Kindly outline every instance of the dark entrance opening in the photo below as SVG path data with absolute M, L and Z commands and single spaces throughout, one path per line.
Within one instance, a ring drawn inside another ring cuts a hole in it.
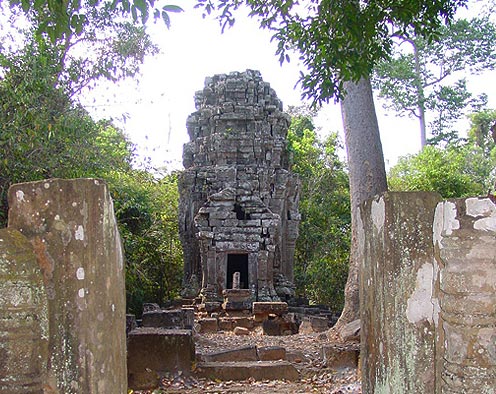
M 227 275 L 226 282 L 227 284 L 226 289 L 232 289 L 233 279 L 233 274 L 236 272 L 240 272 L 240 288 L 245 289 L 249 289 L 248 282 L 248 254 L 228 254 L 227 265 Z
M 242 206 L 236 203 L 234 206 L 234 211 L 236 214 L 236 218 L 239 220 L 249 220 L 251 219 L 251 215 L 248 213 L 246 213 Z

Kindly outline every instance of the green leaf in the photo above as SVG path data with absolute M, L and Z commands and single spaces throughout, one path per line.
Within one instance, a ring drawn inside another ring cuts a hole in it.
M 148 4 L 144 1 L 146 0 L 134 0 L 133 3 L 136 8 L 143 14 L 148 13 Z
M 162 10 L 168 12 L 179 13 L 184 11 L 181 7 L 174 5 L 166 5 L 162 7 Z
M 162 18 L 167 28 L 170 28 L 170 18 L 167 12 L 166 11 L 162 11 Z
M 31 1 L 29 0 L 21 0 L 21 5 L 24 12 L 27 13 L 29 10 L 31 5 Z
M 145 24 L 149 16 L 149 7 L 146 1 L 144 0 L 134 0 L 134 7 L 135 7 L 140 11 L 141 15 L 141 19 L 143 24 Z
M 54 27 L 48 26 L 47 25 L 46 32 L 52 42 L 55 42 L 57 37 L 58 37 L 57 32 Z

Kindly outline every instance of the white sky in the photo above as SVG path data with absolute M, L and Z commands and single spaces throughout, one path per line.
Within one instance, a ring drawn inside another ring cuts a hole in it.
M 120 123 L 133 142 L 137 144 L 141 155 L 151 157 L 152 163 L 158 167 L 166 165 L 168 169 L 182 169 L 182 145 L 189 140 L 185 125 L 187 116 L 194 111 L 194 93 L 203 88 L 205 77 L 220 73 L 250 69 L 261 71 L 264 81 L 269 82 L 286 108 L 290 105 L 301 105 L 300 91 L 294 89 L 300 70 L 296 54 L 289 63 L 280 65 L 275 55 L 276 43 L 270 43 L 271 33 L 260 29 L 256 21 L 246 17 L 238 17 L 234 26 L 221 34 L 219 25 L 212 17 L 203 19 L 199 10 L 188 9 L 179 2 L 175 2 L 186 10 L 182 14 L 171 14 L 172 26 L 168 31 L 162 22 L 150 23 L 149 31 L 162 52 L 146 60 L 141 77 L 136 81 L 118 85 L 103 85 L 83 102 L 95 116 L 119 119 L 126 112 L 127 119 L 125 123 Z M 376 99 L 376 105 L 385 159 L 388 167 L 395 164 L 398 157 L 410 153 L 416 153 L 420 146 L 417 120 L 396 117 L 393 113 L 385 114 L 380 103 Z M 341 114 L 338 106 L 331 104 L 322 109 L 317 122 L 323 133 L 342 130 Z M 496 84 L 492 84 L 492 93 L 476 81 L 485 81 L 495 73 L 478 78 L 467 86 L 475 95 L 484 91 L 489 95 L 490 107 L 496 107 Z

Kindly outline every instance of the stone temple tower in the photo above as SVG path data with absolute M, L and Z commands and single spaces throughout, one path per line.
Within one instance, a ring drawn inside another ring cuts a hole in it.
M 300 217 L 298 209 L 299 197 L 299 180 L 289 169 L 286 135 L 290 122 L 290 116 L 282 112 L 282 104 L 269 84 L 263 80 L 259 71 L 249 71 L 217 75 L 206 79 L 204 88 L 195 95 L 196 111 L 187 118 L 187 126 L 190 142 L 184 145 L 183 156 L 184 170 L 179 179 L 180 204 L 179 209 L 179 226 L 185 261 L 184 274 L 185 286 L 184 295 L 194 295 L 199 290 L 204 303 L 222 300 L 222 291 L 233 288 L 233 274 L 236 273 L 236 287 L 250 290 L 251 301 L 284 301 L 294 296 L 293 275 L 294 251 Z

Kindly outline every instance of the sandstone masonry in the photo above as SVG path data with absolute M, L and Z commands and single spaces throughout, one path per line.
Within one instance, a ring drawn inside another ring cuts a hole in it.
M 360 284 L 362 336 L 362 390 L 367 393 L 495 394 L 496 383 L 496 205 L 488 198 L 472 198 L 443 201 L 437 193 L 387 193 L 362 204 L 358 234 L 362 263 Z
M 286 137 L 291 118 L 282 111 L 282 104 L 269 84 L 263 81 L 259 72 L 248 70 L 242 73 L 221 74 L 206 79 L 204 89 L 195 95 L 196 111 L 187 119 L 187 127 L 191 142 L 184 145 L 183 160 L 185 168 L 179 179 L 180 203 L 179 224 L 185 259 L 184 277 L 185 281 L 185 296 L 196 296 L 199 289 L 204 302 L 222 301 L 222 291 L 233 288 L 233 275 L 239 271 L 239 289 L 250 289 L 251 301 L 273 301 L 286 300 L 294 295 L 293 278 L 293 258 L 300 217 L 298 210 L 299 194 L 297 176 L 290 172 L 286 147 Z
M 45 394 L 94 394 L 98 393 L 119 394 L 127 392 L 126 380 L 125 295 L 123 253 L 110 195 L 104 182 L 96 179 L 79 179 L 73 180 L 52 179 L 43 181 L 12 185 L 9 191 L 9 234 L 22 245 L 31 243 L 37 263 L 25 264 L 21 258 L 15 262 L 0 258 L 0 276 L 10 278 L 12 294 L 5 298 L 5 285 L 0 286 L 0 331 L 5 331 L 1 322 L 7 322 L 8 330 L 18 326 L 18 336 L 12 339 L 18 342 L 29 326 L 32 344 L 41 346 L 38 352 L 33 353 L 26 345 L 20 348 L 16 364 L 10 355 L 6 360 L 13 361 L 7 367 L 25 380 L 27 372 L 37 372 Z M 0 359 L 4 362 L 2 350 L 11 348 L 11 337 L 0 337 Z M 9 272 L 3 272 L 4 267 L 9 267 Z M 48 341 L 48 351 L 43 350 Z M 1 239 L 10 239 L 2 234 Z M 23 270 L 16 273 L 16 267 Z M 0 367 L 0 388 L 2 371 Z
M 19 231 L 0 228 L 0 394 L 42 394 L 46 372 L 48 356 L 48 342 L 49 336 L 48 325 L 47 298 L 40 269 L 37 263 L 31 244 Z

